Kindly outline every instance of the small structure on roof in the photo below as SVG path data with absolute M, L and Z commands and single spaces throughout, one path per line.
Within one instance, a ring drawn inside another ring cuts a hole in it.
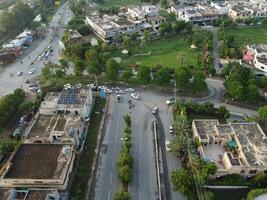
M 126 49 L 125 48 L 122 52 L 122 54 L 127 55 L 128 54 L 128 50 Z

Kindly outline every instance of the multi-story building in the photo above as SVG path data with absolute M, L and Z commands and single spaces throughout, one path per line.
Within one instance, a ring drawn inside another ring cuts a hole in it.
M 110 21 L 106 21 L 96 16 L 86 16 L 86 23 L 91 26 L 91 27 L 94 31 L 95 34 L 101 39 L 106 42 L 111 43 L 117 40 L 119 36 L 119 30 L 113 25 L 112 25 Z
M 267 75 L 267 45 L 260 44 L 258 45 L 247 46 L 247 49 L 248 51 L 246 55 L 251 55 L 252 59 L 251 58 L 252 63 L 250 64 L 253 64 L 255 68 L 261 71 L 265 74 Z
M 251 176 L 261 172 L 267 173 L 267 138 L 259 125 L 254 122 L 245 122 L 226 124 L 221 124 L 216 120 L 207 119 L 207 120 L 200 119 L 202 120 L 193 120 L 192 125 L 193 137 L 198 139 L 201 144 L 198 148 L 201 157 L 206 161 L 215 163 L 217 167 L 216 176 L 221 176 L 229 174 L 240 174 L 246 176 Z

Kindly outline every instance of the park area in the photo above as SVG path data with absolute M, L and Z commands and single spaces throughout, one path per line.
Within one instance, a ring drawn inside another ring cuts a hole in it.
M 229 34 L 235 36 L 240 42 L 240 43 L 244 45 L 249 44 L 257 44 L 262 43 L 267 44 L 267 29 L 266 27 L 264 28 L 233 28 L 225 29 L 226 34 Z
M 138 46 L 139 45 L 128 47 L 129 55 L 123 55 L 122 50 L 117 50 L 112 53 L 112 57 L 117 59 L 117 60 L 121 61 L 121 64 L 127 66 L 127 65 L 136 64 L 148 66 L 153 67 L 159 64 L 165 67 L 176 68 L 182 66 L 187 66 L 191 65 L 194 66 L 198 66 L 198 58 L 201 65 L 201 58 L 203 58 L 203 51 L 196 52 L 191 49 L 189 44 L 187 40 L 183 37 L 179 35 L 176 36 L 170 37 L 164 39 L 153 41 L 147 44 L 142 47 Z

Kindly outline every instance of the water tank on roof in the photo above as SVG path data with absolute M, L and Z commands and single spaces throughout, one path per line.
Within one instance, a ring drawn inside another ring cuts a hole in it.
M 63 150 L 63 154 L 66 156 L 68 156 L 71 150 L 70 146 L 64 146 L 62 152 Z

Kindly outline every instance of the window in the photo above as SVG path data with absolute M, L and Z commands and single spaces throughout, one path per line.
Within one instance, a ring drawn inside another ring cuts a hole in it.
M 264 173 L 267 174 L 267 170 L 264 170 Z
M 254 174 L 257 173 L 257 170 L 250 170 L 249 172 L 250 174 Z
M 215 142 L 215 144 L 218 144 L 218 142 Z
M 242 169 L 240 173 L 245 173 L 244 169 L 243 171 Z

